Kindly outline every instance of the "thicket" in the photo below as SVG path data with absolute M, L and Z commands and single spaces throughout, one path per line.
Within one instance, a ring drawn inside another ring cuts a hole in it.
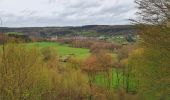
M 80 70 L 71 68 L 63 67 L 59 66 L 58 60 L 57 56 L 52 49 L 48 48 L 42 50 L 42 54 L 37 47 L 36 49 L 36 47 L 31 48 L 27 47 L 23 44 L 19 44 L 11 43 L 6 45 L 5 46 L 5 50 L 1 50 L 0 61 L 0 99 L 3 100 L 49 100 L 62 99 L 67 100 L 65 99 L 73 100 L 87 97 L 89 93 L 88 79 L 86 75 L 82 73 L 81 72 Z
M 64 39 L 59 39 L 56 41 L 62 44 L 68 44 L 73 47 L 80 48 L 86 48 L 90 49 L 91 52 L 94 53 L 98 51 L 99 50 L 106 50 L 110 52 L 113 52 L 121 48 L 121 45 L 114 43 L 104 41 L 100 40 L 92 39 L 66 39 L 62 38 Z

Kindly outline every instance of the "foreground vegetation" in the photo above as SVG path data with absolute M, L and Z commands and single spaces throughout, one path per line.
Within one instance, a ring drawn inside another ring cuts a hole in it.
M 0 96 L 2 100 L 21 100 L 25 99 L 34 100 L 40 100 L 44 99 L 44 100 L 52 98 L 55 99 L 58 97 L 65 98 L 71 98 L 73 99 L 88 95 L 88 79 L 86 75 L 80 72 L 80 70 L 73 69 L 69 68 L 59 68 L 59 64 L 57 59 L 57 55 L 55 55 L 54 51 L 49 51 L 51 50 L 47 48 L 48 52 L 44 53 L 39 53 L 42 51 L 39 51 L 36 47 L 30 48 L 27 47 L 23 45 L 11 44 L 9 44 L 5 46 L 5 51 L 1 57 L 1 66 L 0 73 L 1 77 L 0 82 L 1 95 Z M 75 94 L 74 91 L 80 94 L 76 95 L 78 96 L 70 97 L 74 95 L 71 94 Z M 75 84 L 78 88 L 73 88 Z M 78 76 L 80 78 L 77 80 Z
M 118 70 L 111 70 L 116 68 L 114 65 L 116 62 L 111 54 L 103 51 L 97 52 L 91 55 L 84 60 L 75 57 L 71 58 L 68 62 L 64 63 L 59 61 L 59 55 L 57 55 L 55 48 L 52 47 L 53 43 L 49 43 L 47 42 L 49 46 L 39 49 L 39 47 L 28 44 L 18 43 L 20 44 L 12 43 L 6 44 L 0 55 L 1 60 L 0 73 L 1 77 L 0 82 L 0 86 L 1 92 L 0 96 L 2 100 L 21 100 L 25 99 L 30 100 L 44 100 L 49 99 L 47 100 L 63 99 L 65 100 L 94 99 L 98 100 L 99 98 L 103 99 L 122 98 L 115 94 L 115 91 L 121 89 L 123 81 L 126 85 L 127 78 L 121 74 Z M 37 43 L 44 46 L 47 45 L 45 42 L 41 43 Z M 130 87 L 126 89 L 130 91 Z

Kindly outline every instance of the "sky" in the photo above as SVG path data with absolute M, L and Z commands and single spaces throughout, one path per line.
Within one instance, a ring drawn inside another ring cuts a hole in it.
M 3 22 L 3 26 L 8 27 L 34 27 L 55 26 L 73 26 L 92 25 L 120 25 L 129 24 L 129 18 L 133 18 L 135 15 L 136 10 L 134 2 L 134 0 L 0 0 L 0 18 L 1 18 Z

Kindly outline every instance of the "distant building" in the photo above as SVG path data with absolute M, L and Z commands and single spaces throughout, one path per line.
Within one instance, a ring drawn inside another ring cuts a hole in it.
M 51 36 L 47 37 L 48 40 L 55 41 L 58 39 L 58 36 Z
M 58 39 L 58 36 L 52 36 L 51 39 L 53 41 Z
M 126 37 L 122 36 L 117 36 L 114 38 L 120 39 L 124 39 Z
M 97 38 L 100 40 L 104 40 L 108 39 L 108 38 L 104 36 L 101 36 Z

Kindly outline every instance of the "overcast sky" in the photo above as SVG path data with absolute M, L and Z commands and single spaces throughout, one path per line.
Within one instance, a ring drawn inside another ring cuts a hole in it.
M 129 23 L 128 19 L 134 17 L 135 13 L 135 7 L 134 0 L 0 0 L 0 17 L 2 18 L 3 22 L 3 26 L 12 27 L 30 27 L 41 26 L 72 26 L 91 25 L 110 25 L 125 24 L 129 24 Z

